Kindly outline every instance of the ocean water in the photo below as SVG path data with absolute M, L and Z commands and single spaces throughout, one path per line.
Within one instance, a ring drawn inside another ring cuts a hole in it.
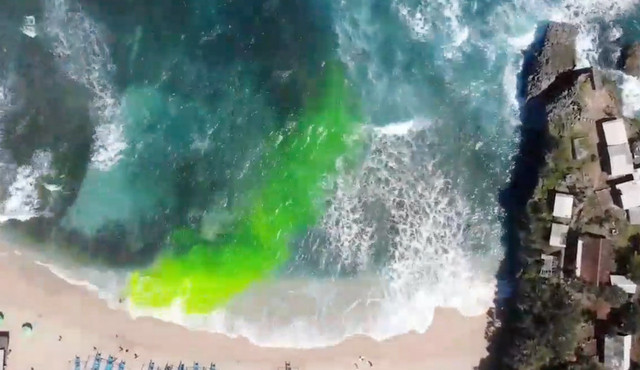
M 0 218 L 4 234 L 22 238 L 41 252 L 41 263 L 72 283 L 86 286 L 113 305 L 124 297 L 132 315 L 151 315 L 193 328 L 240 336 L 265 346 L 310 347 L 334 344 L 351 335 L 364 334 L 379 339 L 429 328 L 435 307 L 452 307 L 467 315 L 483 314 L 495 298 L 498 266 L 504 254 L 500 190 L 507 185 L 519 136 L 518 78 L 524 49 L 533 41 L 536 28 L 548 20 L 574 22 L 581 28 L 577 47 L 580 66 L 598 65 L 620 82 L 625 114 L 633 117 L 640 109 L 640 81 L 614 70 L 622 44 L 640 39 L 639 1 L 347 0 L 182 1 L 0 0 Z M 22 32 L 25 15 L 36 19 L 34 39 Z

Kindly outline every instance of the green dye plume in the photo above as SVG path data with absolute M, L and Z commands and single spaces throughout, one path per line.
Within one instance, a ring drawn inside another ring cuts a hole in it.
M 290 256 L 289 246 L 292 238 L 318 221 L 326 195 L 322 182 L 336 172 L 336 161 L 348 151 L 358 119 L 342 68 L 332 65 L 326 67 L 314 100 L 309 100 L 295 125 L 265 158 L 269 168 L 264 185 L 247 193 L 248 206 L 223 235 L 213 241 L 205 240 L 196 231 L 185 229 L 175 231 L 170 238 L 170 248 L 150 269 L 135 273 L 130 281 L 129 294 L 133 303 L 142 306 L 161 307 L 168 306 L 177 299 L 181 299 L 187 313 L 206 313 L 224 304 L 235 295 L 247 289 L 252 283 L 269 278 L 275 270 L 283 265 Z

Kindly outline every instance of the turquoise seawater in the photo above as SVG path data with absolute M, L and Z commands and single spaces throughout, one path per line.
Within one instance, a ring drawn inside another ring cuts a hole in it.
M 5 230 L 25 234 L 76 280 L 88 280 L 113 300 L 129 292 L 134 312 L 159 316 L 190 326 L 241 336 L 266 345 L 301 346 L 327 345 L 357 332 L 381 338 L 429 327 L 436 306 L 454 307 L 466 314 L 481 314 L 493 301 L 497 268 L 504 254 L 500 191 L 508 184 L 519 137 L 518 75 L 524 50 L 532 41 L 537 27 L 549 20 L 575 22 L 581 29 L 577 47 L 580 64 L 614 68 L 622 44 L 640 37 L 637 1 L 427 0 L 255 0 L 251 1 L 171 0 L 0 0 L 0 220 Z M 640 85 L 628 80 L 625 103 L 633 115 Z M 326 89 L 327 81 L 340 81 L 341 91 Z M 147 283 L 129 283 L 133 274 Z M 175 315 L 175 309 L 199 315 Z

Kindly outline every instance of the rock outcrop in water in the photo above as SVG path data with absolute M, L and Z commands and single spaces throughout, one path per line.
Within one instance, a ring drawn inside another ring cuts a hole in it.
M 624 61 L 623 67 L 626 74 L 639 78 L 640 78 L 640 42 L 636 42 L 627 47 L 624 52 Z
M 535 55 L 527 81 L 526 98 L 528 100 L 540 94 L 552 84 L 560 74 L 573 70 L 576 64 L 576 50 L 575 45 L 578 32 L 576 26 L 565 23 L 551 23 L 546 29 L 542 46 Z

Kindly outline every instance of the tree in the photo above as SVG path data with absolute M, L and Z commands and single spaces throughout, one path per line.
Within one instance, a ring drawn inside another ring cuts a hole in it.
M 522 277 L 515 297 L 516 303 L 515 307 L 510 314 L 511 319 L 507 328 L 507 336 L 510 340 L 502 358 L 503 367 L 509 369 L 534 369 L 553 368 L 567 363 L 567 359 L 575 352 L 577 344 L 577 328 L 581 321 L 580 307 L 574 298 L 564 282 L 548 280 L 536 276 Z
M 601 298 L 610 305 L 615 308 L 619 307 L 625 303 L 629 300 L 627 293 L 618 286 L 609 285 L 607 286 L 601 286 L 598 293 L 598 297 Z
M 609 322 L 616 328 L 618 332 L 627 335 L 637 333 L 640 328 L 640 306 L 635 302 L 628 302 L 613 310 L 609 313 Z
M 605 370 L 605 367 L 596 360 L 596 358 L 590 357 L 592 358 L 588 358 L 582 359 L 576 363 L 568 365 L 567 368 L 569 370 Z
M 640 256 L 636 254 L 634 254 L 630 259 L 628 269 L 630 276 L 631 280 L 635 282 L 640 282 Z

